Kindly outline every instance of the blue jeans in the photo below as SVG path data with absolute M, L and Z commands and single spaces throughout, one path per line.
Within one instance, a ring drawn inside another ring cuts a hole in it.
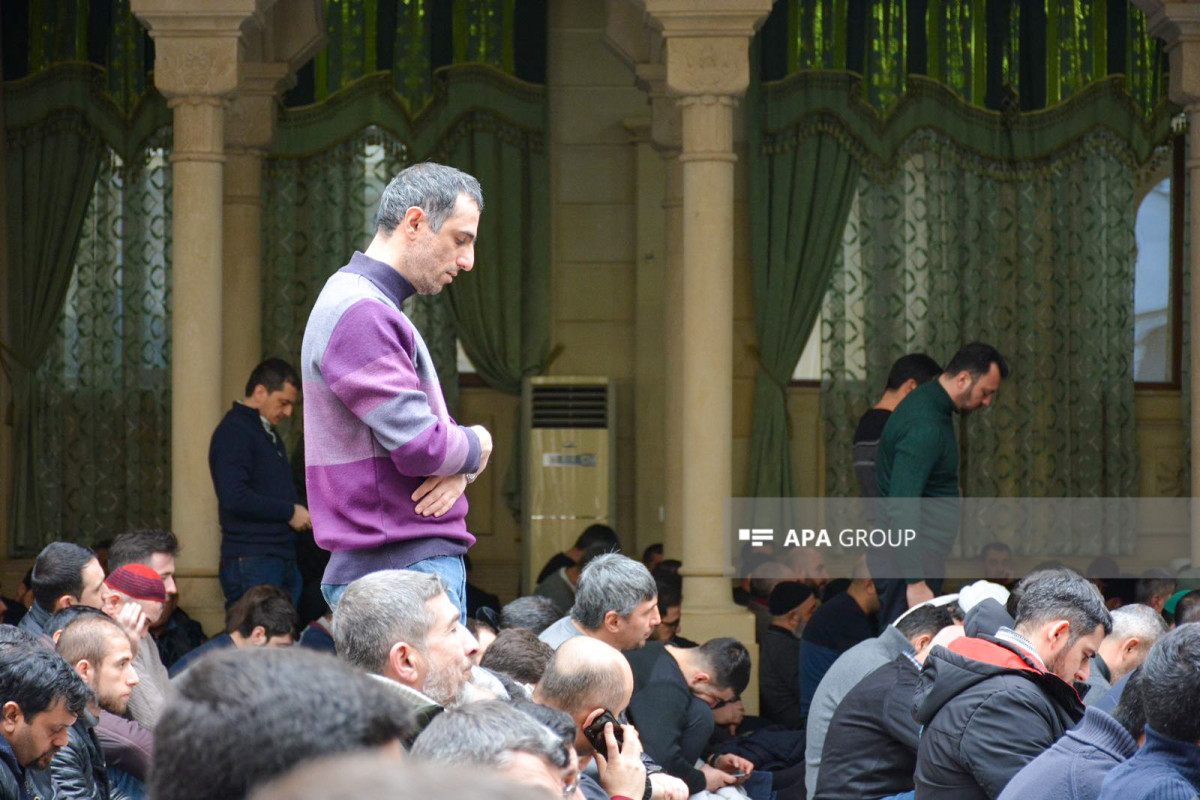
M 144 783 L 123 770 L 113 767 L 109 767 L 108 774 L 111 790 L 111 795 L 114 800 L 147 800 L 148 793 Z
M 462 624 L 466 623 L 466 572 L 462 556 L 438 556 L 420 561 L 405 568 L 412 571 L 438 575 L 445 586 L 448 597 L 459 609 Z M 324 584 L 320 585 L 322 594 L 331 610 L 335 609 L 348 584 Z
M 266 556 L 244 556 L 221 559 L 219 578 L 226 599 L 225 606 L 227 611 L 248 589 L 258 585 L 267 584 L 278 586 L 289 596 L 294 606 L 299 602 L 302 586 L 302 577 L 295 559 L 288 559 Z
M 884 798 L 884 800 L 914 800 L 915 796 L 915 790 L 890 796 L 889 798 Z

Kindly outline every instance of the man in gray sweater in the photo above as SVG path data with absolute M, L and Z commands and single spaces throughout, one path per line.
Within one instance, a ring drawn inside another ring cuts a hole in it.
M 916 654 L 943 628 L 954 623 L 946 606 L 925 605 L 915 609 L 884 630 L 880 636 L 860 643 L 841 655 L 825 674 L 815 692 L 806 722 L 806 787 L 809 800 L 813 799 L 816 790 L 822 752 L 830 722 L 838 706 L 848 693 L 864 678 L 875 670 L 906 652 Z

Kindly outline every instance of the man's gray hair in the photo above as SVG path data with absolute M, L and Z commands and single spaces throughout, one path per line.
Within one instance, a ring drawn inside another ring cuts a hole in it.
M 1168 626 L 1163 617 L 1151 607 L 1143 604 L 1128 604 L 1115 609 L 1111 613 L 1113 623 L 1110 637 L 1119 640 L 1135 637 L 1139 639 L 1141 650 L 1146 651 L 1160 638 L 1168 632 Z
M 382 570 L 363 576 L 347 586 L 333 614 L 332 630 L 336 651 L 340 658 L 371 673 L 382 674 L 386 671 L 391 649 L 396 642 L 403 641 L 418 650 L 423 650 L 426 638 L 436 621 L 426 602 L 445 592 L 445 586 L 437 575 L 405 570 Z
M 500 701 L 482 701 L 447 710 L 433 719 L 416 740 L 410 753 L 415 761 L 423 761 L 454 767 L 466 766 L 503 769 L 510 765 L 513 754 L 518 752 L 531 754 L 543 758 L 556 767 L 562 768 L 569 765 L 569 755 L 566 746 L 558 735 L 528 715 L 508 704 Z
M 413 164 L 404 169 L 390 182 L 382 193 L 375 221 L 376 228 L 390 235 L 398 226 L 410 207 L 418 207 L 425 213 L 433 232 L 439 231 L 447 218 L 453 213 L 459 196 L 464 193 L 475 203 L 480 213 L 484 208 L 482 190 L 476 178 L 455 168 L 431 162 Z
M 642 563 L 616 553 L 611 553 L 594 558 L 583 570 L 578 584 L 575 602 L 571 612 L 572 618 L 586 630 L 599 630 L 608 611 L 615 611 L 621 619 L 628 618 L 641 603 L 657 598 L 657 587 L 653 577 Z

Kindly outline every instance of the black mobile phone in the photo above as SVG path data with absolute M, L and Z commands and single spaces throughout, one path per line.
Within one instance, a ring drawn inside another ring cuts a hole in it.
M 584 735 L 597 753 L 608 759 L 606 739 L 604 733 L 604 727 L 606 723 L 611 723 L 613 727 L 613 732 L 619 747 L 623 746 L 623 729 L 611 711 L 606 710 L 584 730 Z

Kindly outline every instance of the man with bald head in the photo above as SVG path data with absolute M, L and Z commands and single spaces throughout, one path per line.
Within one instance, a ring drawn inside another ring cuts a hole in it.
M 620 652 L 597 638 L 582 636 L 568 639 L 556 651 L 534 692 L 533 702 L 566 712 L 576 724 L 576 749 L 582 762 L 598 753 L 584 731 L 607 712 L 614 718 L 621 718 L 630 701 L 634 686 L 633 674 L 628 662 Z M 615 754 L 610 746 L 608 758 L 597 756 L 598 781 L 586 774 L 581 776 L 580 788 L 586 800 L 606 800 L 610 797 L 621 796 L 639 798 L 643 796 L 647 770 L 643 763 L 640 739 L 632 725 L 621 725 L 624 741 Z M 657 796 L 673 798 L 687 797 L 687 787 L 680 781 L 662 773 L 655 773 L 649 777 Z M 609 745 L 616 743 L 612 723 L 606 723 L 603 733 Z

